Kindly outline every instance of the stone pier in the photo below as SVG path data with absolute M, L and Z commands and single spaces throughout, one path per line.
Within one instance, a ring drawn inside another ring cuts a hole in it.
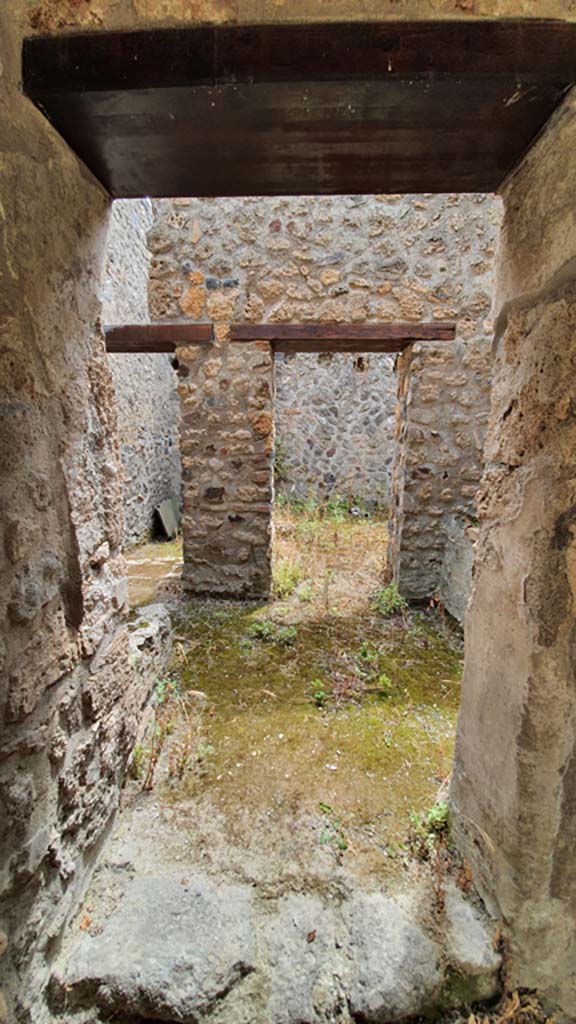
M 273 357 L 267 342 L 258 342 L 234 346 L 223 340 L 208 351 L 189 348 L 178 349 L 181 407 L 181 446 L 184 496 L 183 507 L 184 568 L 182 581 L 187 592 L 200 596 L 246 599 L 267 597 L 271 582 L 271 535 L 273 436 Z M 216 325 L 217 333 L 226 334 L 226 326 Z
M 486 464 L 479 505 L 481 524 L 476 549 L 472 595 L 466 622 L 466 659 L 451 799 L 458 840 L 473 868 L 475 881 L 509 937 L 513 983 L 541 990 L 573 1020 L 576 1014 L 576 858 L 576 622 L 574 614 L 576 566 L 576 98 L 569 98 L 507 184 L 497 289 L 497 321 L 492 408 L 486 446 Z

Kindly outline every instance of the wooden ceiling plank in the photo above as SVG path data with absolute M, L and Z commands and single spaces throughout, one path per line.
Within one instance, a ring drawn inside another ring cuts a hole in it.
M 551 19 L 465 21 L 386 21 L 366 23 L 345 22 L 281 25 L 216 26 L 34 37 L 24 39 L 24 79 L 26 92 L 157 89 L 173 85 L 215 85 L 219 82 L 247 83 L 291 81 L 307 81 L 313 68 L 315 81 L 335 81 L 446 76 L 488 78 L 505 77 L 535 81 L 571 81 L 574 75 L 576 25 Z
M 24 90 L 114 197 L 161 196 L 214 196 L 496 191 L 532 142 L 576 78 L 576 23 L 531 20 L 502 22 L 396 22 L 303 25 L 225 26 L 28 38 L 23 45 Z

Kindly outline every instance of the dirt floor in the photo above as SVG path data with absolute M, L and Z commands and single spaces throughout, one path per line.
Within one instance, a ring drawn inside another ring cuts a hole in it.
M 167 581 L 177 582 L 180 578 L 182 566 L 182 540 L 168 542 L 152 542 L 130 549 L 126 555 L 128 570 L 129 600 L 131 607 L 136 608 L 154 601 L 160 586 L 166 585 Z
M 162 818 L 177 819 L 187 839 L 187 855 L 209 865 L 269 884 L 326 883 L 335 869 L 362 878 L 365 885 L 375 886 L 401 872 L 407 859 L 405 840 L 410 830 L 441 798 L 450 768 L 461 671 L 461 643 L 457 634 L 435 613 L 408 612 L 381 584 L 386 532 L 383 519 L 352 513 L 337 503 L 326 508 L 284 506 L 275 510 L 274 597 L 268 604 L 193 602 L 178 607 L 174 664 L 169 678 L 159 681 L 147 734 L 133 755 L 132 774 L 143 791 L 153 791 Z M 158 588 L 161 595 L 174 590 L 174 568 L 181 558 L 177 545 L 151 545 L 129 555 L 130 588 L 135 602 L 153 598 L 154 580 L 169 579 Z

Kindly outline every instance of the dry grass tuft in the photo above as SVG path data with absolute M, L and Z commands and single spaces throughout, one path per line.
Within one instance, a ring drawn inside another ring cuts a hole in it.
M 378 514 L 368 518 L 359 518 L 339 509 L 337 515 L 328 507 L 317 506 L 312 510 L 290 505 L 280 505 L 275 509 L 274 570 L 276 596 L 280 596 L 279 587 L 284 590 L 283 597 L 292 596 L 298 611 L 298 618 L 302 617 L 303 588 L 305 588 L 306 618 L 314 618 L 335 612 L 340 615 L 354 615 L 369 610 L 370 596 L 381 587 L 384 570 L 387 534 L 386 521 Z M 297 567 L 298 579 L 294 586 L 283 587 L 289 572 L 288 567 Z
M 554 1017 L 548 1016 L 542 1006 L 537 994 L 529 991 L 514 990 L 505 994 L 498 1006 L 491 1012 L 487 1014 L 470 1013 L 465 1024 L 556 1024 Z

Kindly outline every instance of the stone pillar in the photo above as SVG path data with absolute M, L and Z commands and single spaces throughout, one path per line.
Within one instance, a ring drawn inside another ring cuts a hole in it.
M 183 512 L 184 563 L 183 584 L 188 593 L 198 596 L 240 599 L 259 599 L 269 596 L 271 581 L 271 539 L 273 440 L 273 357 L 267 342 L 231 345 L 224 339 L 209 349 L 185 348 L 178 350 L 181 405 L 181 445 L 184 495 Z M 216 333 L 226 334 L 219 324 Z
M 571 95 L 507 184 L 498 276 L 496 344 L 491 416 L 486 445 L 486 467 L 479 501 L 480 531 L 476 547 L 472 594 L 466 622 L 466 658 L 451 797 L 457 841 L 471 863 L 476 883 L 510 941 L 513 983 L 538 988 L 573 1020 L 576 1013 L 576 694 L 576 622 L 574 614 L 576 582 L 576 98 Z
M 491 322 L 463 318 L 457 320 L 457 338 L 452 344 L 418 344 L 412 347 L 410 358 L 402 370 L 407 376 L 404 394 L 398 406 L 399 424 L 392 477 L 390 534 L 392 539 L 388 559 L 389 572 L 406 598 L 413 601 L 422 601 L 434 596 L 441 596 L 442 571 L 448 539 L 449 526 L 455 514 L 475 516 L 475 501 L 482 471 L 482 451 L 488 414 L 491 361 L 490 340 Z

